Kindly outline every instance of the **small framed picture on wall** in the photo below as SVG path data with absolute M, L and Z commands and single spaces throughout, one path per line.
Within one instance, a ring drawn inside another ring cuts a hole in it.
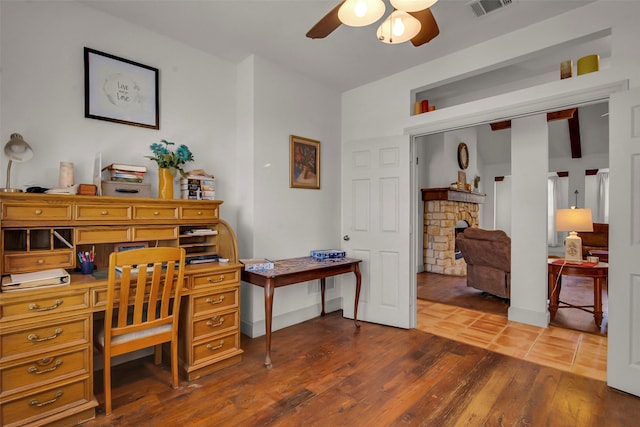
M 290 137 L 290 188 L 320 189 L 320 142 L 315 140 L 292 135 Z

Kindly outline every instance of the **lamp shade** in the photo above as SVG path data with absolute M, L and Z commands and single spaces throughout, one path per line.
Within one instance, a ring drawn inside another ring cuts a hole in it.
M 418 20 L 406 12 L 399 10 L 395 10 L 392 14 L 387 17 L 379 27 L 377 31 L 377 36 L 380 41 L 389 44 L 396 44 L 405 42 L 410 40 L 420 32 L 421 24 Z
M 593 230 L 592 214 L 591 209 L 587 208 L 581 209 L 572 208 L 570 209 L 558 209 L 556 212 L 556 231 L 559 232 L 592 232 Z
M 411 12 L 420 11 L 430 7 L 439 0 L 390 0 L 391 5 L 400 10 L 407 12 Z
M 380 19 L 383 15 L 386 9 L 385 3 L 381 0 L 346 0 L 340 7 L 338 11 L 338 18 L 343 24 L 356 27 L 369 25 Z

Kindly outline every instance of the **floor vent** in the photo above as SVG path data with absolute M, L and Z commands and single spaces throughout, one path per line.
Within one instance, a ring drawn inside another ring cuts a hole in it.
M 476 16 L 482 16 L 500 9 L 513 3 L 514 0 L 475 0 L 467 4 L 472 8 L 472 9 Z

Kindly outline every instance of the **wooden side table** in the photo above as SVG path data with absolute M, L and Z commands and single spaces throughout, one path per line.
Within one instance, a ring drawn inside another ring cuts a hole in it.
M 602 295 L 603 281 L 607 280 L 608 276 L 608 263 L 601 262 L 594 266 L 587 263 L 580 264 L 566 263 L 561 259 L 548 259 L 548 280 L 549 308 L 551 319 L 554 319 L 559 308 L 574 308 L 582 310 L 589 313 L 593 313 L 596 326 L 600 328 L 603 320 L 602 301 Z M 593 278 L 594 288 L 594 305 L 578 306 L 559 300 L 562 282 L 561 275 L 588 277 Z

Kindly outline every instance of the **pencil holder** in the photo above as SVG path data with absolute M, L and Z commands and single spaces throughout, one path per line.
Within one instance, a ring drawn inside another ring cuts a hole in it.
M 94 269 L 94 262 L 88 261 L 86 262 L 82 262 L 80 265 L 80 270 L 82 274 L 92 274 Z

